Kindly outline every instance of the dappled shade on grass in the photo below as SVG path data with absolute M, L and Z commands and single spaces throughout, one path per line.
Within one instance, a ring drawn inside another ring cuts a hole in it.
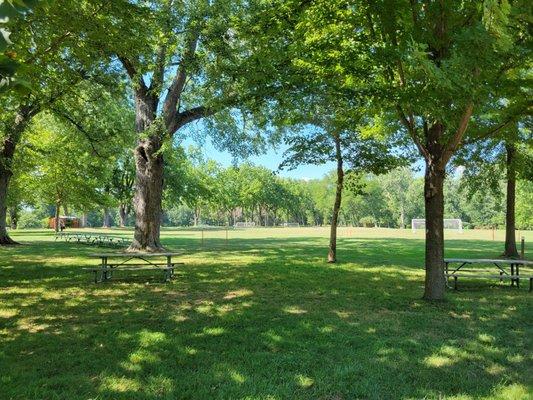
M 419 239 L 344 238 L 339 241 L 339 265 L 331 267 L 324 260 L 327 237 L 277 237 L 240 239 L 227 244 L 220 238 L 199 249 L 197 238 L 180 234 L 162 241 L 170 248 L 188 250 L 174 282 L 164 285 L 150 274 L 122 278 L 108 284 L 94 285 L 81 268 L 95 262 L 86 257 L 94 248 L 19 236 L 20 241 L 35 240 L 35 244 L 0 250 L 0 398 L 81 398 L 128 399 L 191 398 L 256 399 L 453 398 L 526 399 L 531 388 L 532 296 L 526 291 L 489 281 L 467 282 L 468 290 L 448 293 L 448 302 L 435 305 L 420 300 L 423 288 L 423 241 Z M 448 256 L 485 256 L 497 253 L 501 243 L 463 240 L 447 242 Z

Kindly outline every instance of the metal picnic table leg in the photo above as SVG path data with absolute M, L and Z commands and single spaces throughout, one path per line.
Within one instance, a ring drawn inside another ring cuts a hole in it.
M 516 280 L 517 288 L 521 287 L 520 286 L 519 269 L 519 264 L 517 263 L 515 267 L 516 267 L 516 272 L 517 278 Z
M 166 281 L 170 281 L 171 279 L 171 270 L 172 264 L 171 260 L 172 256 L 171 255 L 167 255 L 167 264 L 166 277 Z
M 107 258 L 108 257 L 104 256 L 102 258 L 102 274 L 103 280 L 107 280 L 111 277 L 107 275 L 109 274 L 108 273 Z
M 514 276 L 514 265 L 512 262 L 510 266 L 511 268 L 511 276 Z M 511 286 L 515 285 L 514 284 L 514 278 L 511 278 Z

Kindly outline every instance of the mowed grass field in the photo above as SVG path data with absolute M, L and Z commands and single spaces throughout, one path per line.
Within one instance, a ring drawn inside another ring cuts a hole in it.
M 276 228 L 236 230 L 223 230 L 164 229 L 161 236 L 167 249 L 186 252 L 179 260 L 185 263 L 171 283 L 162 283 L 162 273 L 116 274 L 111 282 L 96 285 L 82 268 L 98 264 L 98 260 L 89 258 L 90 253 L 114 250 L 54 241 L 52 232 L 43 230 L 11 232 L 24 245 L 0 249 L 0 399 L 312 399 L 333 400 L 366 399 L 533 399 L 533 297 L 525 282 L 520 289 L 488 280 L 462 281 L 458 291 L 449 291 L 445 302 L 432 304 L 422 301 L 424 241 L 422 232 L 413 233 L 409 230 L 340 228 L 337 265 L 325 263 L 329 228 Z M 503 231 L 484 231 L 446 232 L 446 257 L 496 257 L 502 252 Z M 113 229 L 104 232 L 131 237 L 133 231 Z M 528 245 L 533 241 L 533 232 L 522 232 Z

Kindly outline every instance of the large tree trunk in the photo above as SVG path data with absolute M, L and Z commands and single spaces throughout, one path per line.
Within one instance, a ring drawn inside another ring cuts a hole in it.
M 151 96 L 142 88 L 137 90 L 135 97 L 136 121 L 136 130 L 139 135 L 138 143 L 134 153 L 136 169 L 135 182 L 135 191 L 133 203 L 135 214 L 135 228 L 133 241 L 128 251 L 140 251 L 155 252 L 164 250 L 160 242 L 160 229 L 162 210 L 163 175 L 164 161 L 161 153 L 162 141 L 164 134 L 164 127 L 154 126 L 160 122 L 155 122 L 158 100 L 156 96 Z
M 142 139 L 135 150 L 136 170 L 136 177 L 134 203 L 135 214 L 136 218 L 134 238 L 129 251 L 144 251 L 155 252 L 163 250 L 160 241 L 160 230 L 162 207 L 163 175 L 163 170 L 164 164 L 163 155 L 160 153 L 161 145 L 159 138 L 155 137 L 151 137 L 146 139 Z
M 128 214 L 126 205 L 122 204 L 120 204 L 119 207 L 119 226 L 122 228 L 126 226 L 127 218 Z
M 424 299 L 429 300 L 440 300 L 444 299 L 445 289 L 444 264 L 444 231 L 443 226 L 444 204 L 444 194 L 443 190 L 445 175 L 445 170 L 434 163 L 426 160 L 426 167 L 424 187 L 426 232 L 425 255 L 425 270 L 426 268 Z
M 514 165 L 514 161 L 516 153 L 516 149 L 513 143 L 506 143 L 507 161 L 506 159 L 507 177 L 506 210 L 506 225 L 505 246 L 504 257 L 513 258 L 517 258 L 519 257 L 516 244 L 515 221 L 515 209 L 516 187 L 516 170 Z
M 330 231 L 330 240 L 328 252 L 328 263 L 335 263 L 336 261 L 337 228 L 339 212 L 341 204 L 344 175 L 343 167 L 343 163 L 340 142 L 340 138 L 335 135 L 336 156 L 337 166 L 337 181 L 335 199 L 333 208 L 333 212 Z

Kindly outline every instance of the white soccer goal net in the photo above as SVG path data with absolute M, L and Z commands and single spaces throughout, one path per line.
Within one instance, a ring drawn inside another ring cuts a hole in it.
M 237 222 L 234 224 L 234 228 L 250 228 L 255 227 L 255 222 Z
M 462 220 L 460 219 L 444 219 L 444 229 L 447 230 L 456 230 L 460 232 L 462 232 L 463 228 L 462 225 Z M 426 227 L 425 219 L 412 219 L 412 231 L 415 232 L 418 230 L 425 229 Z

